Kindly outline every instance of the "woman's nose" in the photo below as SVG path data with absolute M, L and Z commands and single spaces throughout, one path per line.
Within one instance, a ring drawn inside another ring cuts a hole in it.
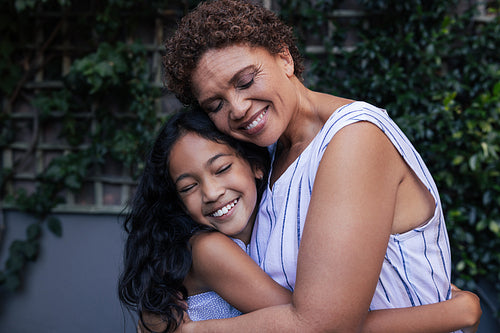
M 231 120 L 238 120 L 244 118 L 251 105 L 251 103 L 249 99 L 245 98 L 241 94 L 237 93 L 233 95 L 233 97 L 230 102 L 230 116 Z

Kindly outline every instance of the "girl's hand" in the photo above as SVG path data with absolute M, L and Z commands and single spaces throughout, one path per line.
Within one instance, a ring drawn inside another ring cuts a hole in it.
M 479 297 L 475 294 L 471 292 L 462 290 L 457 287 L 453 284 L 451 284 L 452 292 L 452 299 L 463 302 L 464 308 L 468 309 L 464 315 L 468 324 L 467 326 L 462 329 L 464 333 L 475 333 L 477 330 L 479 325 L 482 312 L 480 305 L 480 301 Z

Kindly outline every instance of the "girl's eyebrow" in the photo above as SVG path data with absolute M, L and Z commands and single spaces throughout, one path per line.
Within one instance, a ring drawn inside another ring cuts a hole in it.
M 214 163 L 218 158 L 226 156 L 230 156 L 233 154 L 225 153 L 221 153 L 217 154 L 212 157 L 206 162 L 205 166 L 208 167 Z
M 207 168 L 210 166 L 218 159 L 225 156 L 232 156 L 232 154 L 226 153 L 219 153 L 210 158 L 205 164 L 206 169 Z M 190 174 L 188 173 L 184 173 L 178 176 L 174 183 L 175 184 L 176 184 L 183 179 L 186 178 L 190 177 Z

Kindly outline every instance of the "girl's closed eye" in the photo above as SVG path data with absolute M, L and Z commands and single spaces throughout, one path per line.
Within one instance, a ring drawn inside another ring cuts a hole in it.
M 188 192 L 193 189 L 196 185 L 197 184 L 193 183 L 185 186 L 180 187 L 178 190 L 179 193 L 183 194 Z
M 216 174 L 220 174 L 225 172 L 229 170 L 231 168 L 232 164 L 232 163 L 228 164 L 227 164 L 223 166 L 216 171 Z

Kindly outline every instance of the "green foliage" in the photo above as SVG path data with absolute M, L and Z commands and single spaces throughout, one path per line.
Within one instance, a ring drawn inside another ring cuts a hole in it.
M 312 88 L 355 99 L 364 100 L 385 108 L 402 128 L 421 154 L 434 176 L 440 192 L 447 220 L 454 264 L 453 279 L 459 286 L 473 289 L 475 281 L 484 278 L 495 286 L 500 300 L 500 161 L 500 64 L 498 54 L 500 47 L 500 20 L 498 15 L 499 1 L 490 1 L 490 14 L 496 14 L 489 22 L 474 21 L 475 8 L 461 12 L 456 11 L 458 1 L 399 1 L 383 0 L 375 1 L 359 0 L 360 5 L 370 16 L 346 19 L 331 19 L 336 28 L 331 35 L 325 34 L 324 23 L 341 2 L 337 1 L 324 1 L 306 2 L 281 0 L 286 19 L 294 25 L 300 39 L 311 31 L 322 31 L 323 36 L 319 43 L 329 50 L 342 45 L 349 36 L 356 36 L 353 50 L 342 50 L 324 55 L 308 55 L 309 74 L 307 78 Z
M 49 0 L 15 0 L 14 2 L 16 10 L 19 12 L 21 12 L 28 9 L 34 9 L 37 5 L 38 4 L 43 4 L 49 2 Z M 57 4 L 58 3 L 62 6 L 70 4 L 70 0 L 57 0 Z
M 320 45 L 330 52 L 323 54 L 306 54 L 307 63 L 306 80 L 311 88 L 351 98 L 363 100 L 385 107 L 419 150 L 434 176 L 441 194 L 448 224 L 454 264 L 454 280 L 459 286 L 473 288 L 473 282 L 485 277 L 500 292 L 500 167 L 499 163 L 500 141 L 500 68 L 498 57 L 500 46 L 500 24 L 498 16 L 489 22 L 473 21 L 474 9 L 464 12 L 456 11 L 458 0 L 429 1 L 359 0 L 359 5 L 368 15 L 363 17 L 331 18 L 334 10 L 339 9 L 343 1 L 327 0 L 308 1 L 280 0 L 280 15 L 295 28 L 302 50 L 307 45 Z M 141 15 L 156 12 L 160 8 L 172 8 L 180 14 L 198 1 L 162 1 L 142 2 L 126 0 L 98 1 L 94 16 L 74 19 L 75 29 L 81 32 L 82 43 L 91 50 L 77 59 L 64 79 L 64 88 L 38 95 L 31 103 L 38 109 L 40 124 L 62 119 L 63 126 L 59 135 L 72 147 L 67 153 L 54 159 L 37 177 L 37 187 L 33 193 L 20 191 L 5 199 L 15 203 L 19 209 L 35 216 L 38 221 L 28 227 L 25 239 L 14 241 L 10 246 L 6 266 L 0 273 L 0 284 L 14 290 L 20 286 L 24 267 L 37 257 L 40 239 L 46 229 L 58 236 L 64 235 L 61 224 L 52 214 L 54 208 L 63 201 L 62 190 L 78 192 L 92 169 L 111 158 L 125 165 L 133 175 L 139 174 L 144 148 L 148 146 L 159 122 L 153 105 L 160 92 L 151 85 L 146 48 L 140 41 L 124 43 L 125 36 L 141 24 Z M 0 96 L 13 104 L 25 77 L 33 74 L 32 69 L 26 69 L 22 46 L 30 42 L 25 27 L 29 25 L 36 8 L 69 9 L 73 3 L 68 0 L 12 0 L 0 2 L 0 74 Z M 14 140 L 12 118 L 0 111 L 0 147 Z M 5 183 L 13 176 L 13 170 L 0 170 L 0 186 L 3 198 Z M 80 116 L 82 110 L 93 110 L 94 124 Z M 347 50 L 340 48 L 346 41 L 356 48 Z M 490 2 L 492 11 L 500 7 L 497 0 Z M 127 25 L 122 24 L 127 14 Z
M 133 177 L 138 175 L 145 150 L 149 145 L 161 121 L 154 106 L 160 95 L 160 89 L 153 85 L 147 46 L 138 41 L 125 42 L 111 38 L 96 44 L 95 50 L 75 60 L 67 74 L 62 78 L 64 86 L 57 90 L 46 90 L 36 94 L 30 103 L 37 110 L 39 126 L 55 121 L 63 123 L 59 135 L 70 147 L 65 153 L 52 159 L 43 171 L 36 175 L 36 188 L 30 193 L 22 189 L 5 197 L 5 184 L 13 175 L 13 170 L 0 170 L 1 199 L 14 205 L 19 209 L 34 216 L 37 222 L 27 228 L 25 239 L 12 241 L 5 266 L 0 272 L 0 284 L 13 291 L 22 286 L 22 279 L 26 265 L 38 257 L 40 239 L 46 229 L 60 238 L 63 234 L 62 224 L 53 214 L 53 210 L 64 201 L 63 192 L 68 191 L 78 193 L 82 188 L 84 181 L 90 177 L 95 169 L 112 159 L 124 166 Z M 69 5 L 68 1 L 15 1 L 15 7 L 7 6 L 15 16 L 9 18 L 4 28 L 11 32 L 0 43 L 0 49 L 5 51 L 0 69 L 9 81 L 0 86 L 0 94 L 13 106 L 23 82 L 23 77 L 34 73 L 23 72 L 23 67 L 16 61 L 23 46 L 17 43 L 23 26 L 16 26 L 16 20 L 26 23 L 34 7 L 47 5 L 54 6 Z M 131 8 L 138 2 L 128 1 L 101 2 L 101 14 L 97 13 L 99 28 L 107 31 L 109 36 L 116 37 L 120 20 L 110 18 L 111 13 L 116 13 L 117 8 Z M 1 118 L 0 146 L 4 146 L 13 140 L 13 128 L 9 114 L 1 112 Z M 93 22 L 89 20 L 85 29 L 92 29 Z M 90 113 L 91 117 L 81 115 Z

